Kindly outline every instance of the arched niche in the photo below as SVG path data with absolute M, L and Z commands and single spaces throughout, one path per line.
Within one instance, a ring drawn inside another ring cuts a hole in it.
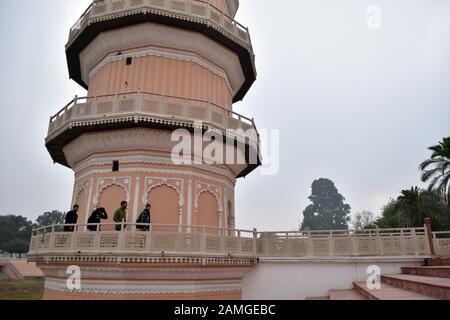
M 151 223 L 154 224 L 175 225 L 179 225 L 180 199 L 177 190 L 170 186 L 165 184 L 161 184 L 150 189 L 147 195 L 148 203 L 151 204 Z M 174 227 L 168 227 L 154 226 L 152 231 L 159 232 L 175 232 L 178 230 Z
M 195 225 L 198 226 L 210 226 L 220 228 L 220 217 L 217 196 L 213 193 L 209 191 L 202 191 L 198 196 L 196 203 L 197 207 L 196 206 Z M 206 231 L 209 234 L 218 234 L 218 229 L 207 228 Z
M 105 208 L 108 214 L 108 220 L 103 220 L 102 223 L 114 223 L 113 219 L 115 211 L 119 208 L 122 201 L 127 201 L 127 193 L 123 186 L 114 184 L 108 186 L 101 191 L 98 201 L 97 207 L 101 207 Z M 111 226 L 104 226 L 101 231 L 112 231 L 115 229 Z M 127 216 L 127 220 L 129 223 L 131 218 L 129 210 Z

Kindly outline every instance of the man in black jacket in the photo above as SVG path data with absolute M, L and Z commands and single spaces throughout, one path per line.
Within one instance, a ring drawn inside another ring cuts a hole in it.
M 91 231 L 99 231 L 101 230 L 97 230 L 97 225 L 101 223 L 101 220 L 106 220 L 108 219 L 108 215 L 105 209 L 106 208 L 96 208 L 98 209 L 94 210 L 88 220 L 88 224 L 93 224 L 87 226 L 87 229 Z
M 78 220 L 78 215 L 77 213 L 79 209 L 79 205 L 74 205 L 73 208 L 73 210 L 68 212 L 66 215 L 65 220 L 65 224 L 68 225 L 76 225 Z M 64 232 L 74 232 L 74 227 L 72 226 L 65 226 L 64 228 Z
M 137 220 L 137 229 L 141 230 L 142 231 L 149 231 L 149 225 L 151 222 L 150 214 L 151 206 L 150 204 L 147 204 L 144 210 L 140 215 Z

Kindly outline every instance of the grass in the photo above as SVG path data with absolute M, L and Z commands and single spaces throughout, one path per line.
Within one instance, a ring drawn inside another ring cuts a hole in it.
M 44 284 L 44 278 L 28 278 L 24 280 L 15 281 L 9 280 L 0 280 L 0 300 L 42 300 L 43 296 Z

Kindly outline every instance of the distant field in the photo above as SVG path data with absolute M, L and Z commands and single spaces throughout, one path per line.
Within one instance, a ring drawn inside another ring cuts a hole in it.
M 42 300 L 43 295 L 44 283 L 44 278 L 30 278 L 28 279 L 19 281 L 1 280 L 0 283 L 0 300 Z

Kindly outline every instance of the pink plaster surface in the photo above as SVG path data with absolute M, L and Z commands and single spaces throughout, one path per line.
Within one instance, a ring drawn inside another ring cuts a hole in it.
M 356 290 L 350 290 L 330 290 L 330 300 L 366 300 L 364 297 L 359 294 Z
M 441 287 L 450 289 L 450 279 L 446 278 L 434 277 L 423 276 L 413 275 L 401 274 L 403 275 L 394 275 L 386 276 L 386 278 L 399 280 L 417 283 L 418 284 L 428 285 L 436 287 Z
M 365 282 L 358 282 L 354 284 L 358 291 L 366 295 L 370 295 L 370 298 L 374 300 L 435 300 L 434 298 L 430 297 L 411 291 L 403 289 L 382 283 L 380 290 L 370 290 L 367 286 Z
M 29 263 L 25 260 L 6 260 L 8 259 L 2 261 L 6 263 L 4 264 L 9 264 L 9 263 L 13 265 L 23 277 L 43 277 L 44 275 L 42 271 L 36 265 L 36 263 L 32 262 Z M 0 264 L 2 263 L 1 261 Z

